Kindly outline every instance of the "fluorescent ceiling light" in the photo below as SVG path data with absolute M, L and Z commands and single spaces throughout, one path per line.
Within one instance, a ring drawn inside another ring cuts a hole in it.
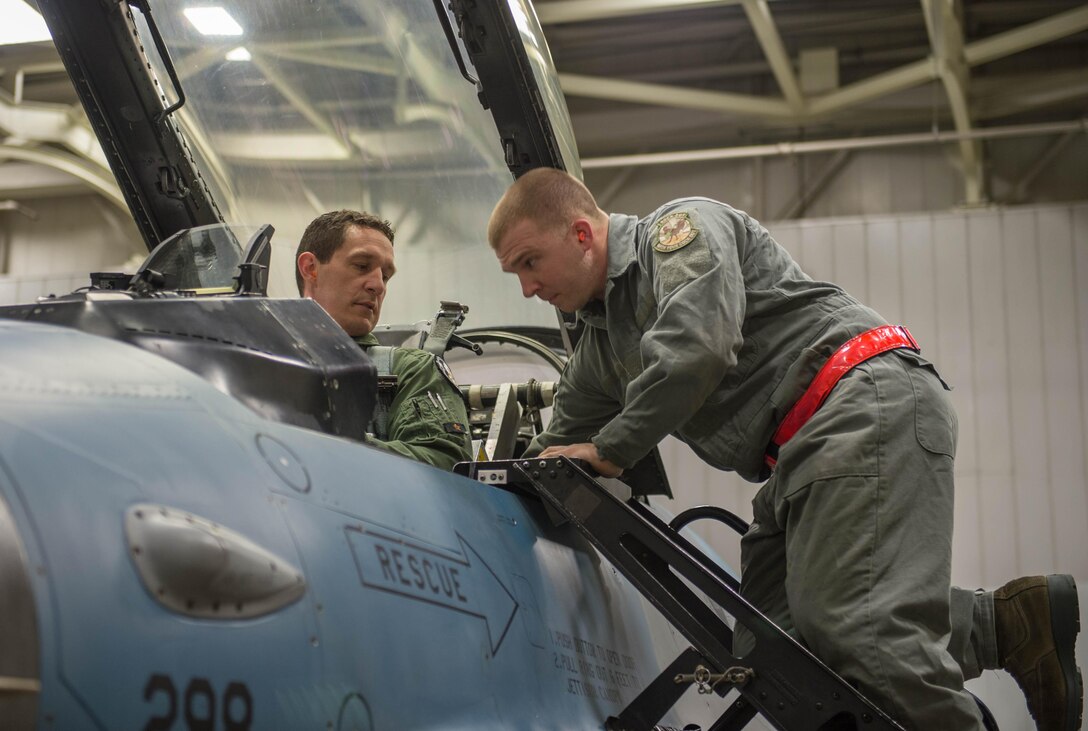
M 220 7 L 196 7 L 184 9 L 183 13 L 186 17 L 201 34 L 211 36 L 237 36 L 243 34 L 243 29 L 226 10 Z
M 0 45 L 45 41 L 51 38 L 47 25 L 41 15 L 22 0 L 0 0 L 0 18 L 4 19 L 0 27 Z
M 228 52 L 225 57 L 227 61 L 251 61 L 251 53 L 244 47 L 237 47 Z

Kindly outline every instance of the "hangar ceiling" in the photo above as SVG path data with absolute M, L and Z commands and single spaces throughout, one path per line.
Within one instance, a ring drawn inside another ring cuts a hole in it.
M 758 154 L 762 145 L 844 148 L 846 139 L 859 146 L 895 143 L 898 136 L 958 138 L 969 201 L 978 200 L 986 157 L 981 140 L 1001 134 L 1021 134 L 1053 124 L 1051 154 L 1057 154 L 1075 134 L 1084 134 L 1088 106 L 1088 3 L 1042 0 L 798 0 L 541 0 L 537 5 L 568 102 L 585 167 L 630 165 Z
M 572 0 L 539 0 L 536 5 L 567 101 L 585 167 L 623 167 L 667 161 L 749 156 L 793 150 L 887 145 L 928 136 L 956 143 L 969 201 L 982 195 L 987 138 L 1045 133 L 1050 142 L 1036 167 L 1060 154 L 1070 140 L 1088 130 L 1088 3 L 1071 0 Z M 49 195 L 89 186 L 120 205 L 120 199 L 52 44 L 41 42 L 0 46 L 0 200 Z M 291 82 L 290 63 L 395 76 L 396 57 L 381 52 L 382 40 L 342 31 L 332 41 L 292 44 L 281 38 L 255 39 L 246 44 L 257 60 L 255 78 L 279 87 L 284 97 L 279 119 L 305 125 L 315 148 L 337 146 L 337 120 L 324 113 L 319 89 Z M 293 153 L 289 144 L 262 145 L 260 126 L 240 121 L 231 149 L 265 157 Z M 391 84 L 388 100 L 371 99 L 360 106 L 361 120 L 382 118 L 381 104 L 397 105 L 397 91 Z M 339 24 L 348 29 L 353 5 L 345 2 Z M 11 174 L 34 166 L 48 170 L 32 176 Z M 199 73 L 199 58 L 178 64 Z M 384 116 L 404 120 L 404 108 Z M 343 159 L 328 159 L 329 167 L 342 167 Z

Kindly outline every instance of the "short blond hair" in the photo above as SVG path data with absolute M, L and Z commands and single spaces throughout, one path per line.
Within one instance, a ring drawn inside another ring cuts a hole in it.
M 508 189 L 496 206 L 490 217 L 487 234 L 490 246 L 495 249 L 512 226 L 523 220 L 530 220 L 543 231 L 564 229 L 578 216 L 596 219 L 604 215 L 589 190 L 581 181 L 565 172 L 554 168 L 536 168 L 524 174 Z

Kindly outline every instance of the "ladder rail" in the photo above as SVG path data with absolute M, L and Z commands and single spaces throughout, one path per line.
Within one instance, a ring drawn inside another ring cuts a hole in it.
M 640 503 L 620 501 L 567 457 L 478 463 L 480 469 L 509 469 L 579 529 L 594 546 L 693 644 L 718 674 L 733 670 L 750 670 L 735 687 L 769 722 L 781 729 L 819 729 L 827 724 L 854 723 L 867 729 L 894 730 L 902 728 L 731 588 L 729 574 Z M 685 579 L 753 633 L 756 639 L 755 648 L 741 659 L 731 652 L 732 629 L 687 585 Z

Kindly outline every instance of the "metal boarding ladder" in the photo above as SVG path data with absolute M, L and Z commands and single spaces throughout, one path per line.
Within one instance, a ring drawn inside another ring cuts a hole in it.
M 680 655 L 618 716 L 606 720 L 606 731 L 642 731 L 659 728 L 658 722 L 691 685 L 724 696 L 733 688 L 740 693 L 709 731 L 740 730 L 758 713 L 778 729 L 830 731 L 857 729 L 889 731 L 902 728 L 739 595 L 737 580 L 637 500 L 621 501 L 573 461 L 562 457 L 466 463 L 457 466 L 459 472 L 482 482 L 541 497 L 552 516 L 572 523 L 694 646 Z M 732 630 L 685 581 L 727 612 L 755 636 L 755 648 L 742 658 L 732 655 Z

